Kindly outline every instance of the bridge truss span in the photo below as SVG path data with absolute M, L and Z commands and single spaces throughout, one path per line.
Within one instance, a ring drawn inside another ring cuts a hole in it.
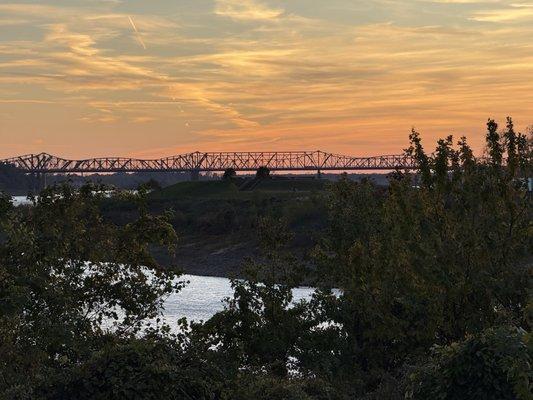
M 237 171 L 254 171 L 261 167 L 265 167 L 272 171 L 332 171 L 416 169 L 416 164 L 413 158 L 406 155 L 388 155 L 369 157 L 355 157 L 340 155 L 319 151 L 290 151 L 288 152 L 194 152 L 158 159 L 147 160 L 130 158 L 116 157 L 95 158 L 79 160 L 71 160 L 58 157 L 45 153 L 25 155 L 2 160 L 0 162 L 12 165 L 28 173 L 101 173 L 134 172 L 219 172 L 232 168 Z

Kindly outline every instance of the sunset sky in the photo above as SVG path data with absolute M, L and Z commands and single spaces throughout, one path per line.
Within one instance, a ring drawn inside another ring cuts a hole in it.
M 533 123 L 533 2 L 517 0 L 284 0 L 44 0 L 7 2 L 0 0 L 0 158 L 21 154 L 44 151 L 71 158 L 111 155 L 151 158 L 189 151 L 242 150 L 321 150 L 354 155 L 396 154 L 406 147 L 408 134 L 413 126 L 421 132 L 428 148 L 437 137 L 466 134 L 478 151 L 481 147 L 486 119 L 493 116 L 503 124 L 505 116 L 512 115 L 520 131 Z

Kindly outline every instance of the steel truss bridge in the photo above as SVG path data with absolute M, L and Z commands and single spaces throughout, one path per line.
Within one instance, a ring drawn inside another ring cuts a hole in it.
M 414 158 L 404 155 L 388 155 L 369 157 L 355 157 L 340 155 L 319 151 L 293 151 L 289 152 L 194 152 L 158 159 L 149 160 L 115 157 L 95 158 L 79 160 L 71 160 L 58 157 L 45 153 L 25 155 L 2 160 L 0 162 L 12 165 L 28 173 L 37 174 L 100 173 L 135 172 L 220 172 L 231 168 L 237 171 L 255 171 L 261 167 L 265 167 L 272 171 L 339 171 L 362 170 L 392 170 L 396 169 L 411 170 L 417 168 Z

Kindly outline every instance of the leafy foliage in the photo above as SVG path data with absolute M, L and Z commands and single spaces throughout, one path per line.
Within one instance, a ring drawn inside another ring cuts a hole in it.
M 236 172 L 234 168 L 229 168 L 225 170 L 222 177 L 223 180 L 230 180 L 236 177 Z
M 256 172 L 256 178 L 259 179 L 265 179 L 269 177 L 270 175 L 270 170 L 266 167 L 259 167 Z
M 137 204 L 136 219 L 124 224 L 112 224 L 101 215 L 104 188 L 87 186 L 78 191 L 66 186 L 46 189 L 29 208 L 14 209 L 8 199 L 0 196 L 0 392 L 7 398 L 313 399 L 527 399 L 531 399 L 531 331 L 533 303 L 531 277 L 532 223 L 531 196 L 525 183 L 532 171 L 531 138 L 515 132 L 511 118 L 502 133 L 494 121 L 488 120 L 486 157 L 476 159 L 464 136 L 456 144 L 451 136 L 438 141 L 434 153 L 425 152 L 420 135 L 413 129 L 406 154 L 416 159 L 419 169 L 415 175 L 403 170 L 392 173 L 389 188 L 378 188 L 369 179 L 356 183 L 344 178 L 330 186 L 323 200 L 327 206 L 328 223 L 310 257 L 302 259 L 291 251 L 292 233 L 286 220 L 256 213 L 261 256 L 245 262 L 246 279 L 232 279 L 234 295 L 226 301 L 225 309 L 207 321 L 191 324 L 181 321 L 178 333 L 158 321 L 164 296 L 181 289 L 175 270 L 159 266 L 151 256 L 154 247 L 172 247 L 177 238 L 166 213 L 159 216 L 149 215 L 142 195 L 122 195 Z M 201 222 L 229 230 L 239 212 L 218 205 L 217 213 Z M 316 286 L 312 299 L 294 303 L 293 289 L 304 283 Z
M 527 281 L 532 268 L 528 260 L 531 253 L 531 200 L 520 180 L 516 179 L 520 171 L 502 167 L 504 149 L 508 156 L 513 151 L 495 135 L 495 122 L 489 121 L 487 138 L 491 156 L 488 162 L 475 160 L 464 138 L 458 144 L 458 151 L 453 148 L 453 138 L 440 140 L 434 154 L 428 155 L 424 152 L 418 133 L 412 132 L 409 153 L 419 162 L 422 181 L 413 189 L 411 176 L 404 174 L 392 180 L 387 194 L 376 190 L 370 182 L 354 183 L 344 180 L 334 185 L 330 193 L 330 230 L 315 253 L 318 266 L 317 284 L 327 290 L 317 293 L 311 308 L 317 326 L 328 326 L 321 333 L 331 346 L 325 352 L 328 368 L 319 373 L 337 384 L 346 379 L 352 389 L 359 385 L 362 392 L 373 391 L 388 376 L 414 357 L 421 357 L 433 344 L 446 345 L 496 325 L 524 326 L 522 318 L 528 294 Z M 515 155 L 517 164 L 530 165 L 530 159 Z M 340 296 L 334 296 L 328 291 L 332 286 L 341 289 Z M 512 136 L 510 122 L 506 136 Z M 314 359 L 310 366 L 322 364 Z
M 531 399 L 532 394 L 533 372 L 531 365 L 533 354 L 533 349 L 527 348 L 524 331 L 513 328 L 498 328 L 487 330 L 466 340 L 443 347 L 434 348 L 432 358 L 419 369 L 411 378 L 412 382 L 408 397 L 414 399 L 425 399 L 432 398 L 441 400 L 454 399 L 499 399 L 517 399 L 522 400 Z
M 264 235 L 266 248 L 278 257 L 266 257 L 267 264 L 253 264 L 247 280 L 234 282 L 235 296 L 229 301 L 227 310 L 217 315 L 197 330 L 198 335 L 210 338 L 215 357 L 221 357 L 225 369 L 233 371 L 231 380 L 238 381 L 241 370 L 286 378 L 289 386 L 293 375 L 321 382 L 333 398 L 403 398 L 405 374 L 410 365 L 424 359 L 432 345 L 448 346 L 471 335 L 479 335 L 495 326 L 511 326 L 530 329 L 523 317 L 528 298 L 531 246 L 531 199 L 520 178 L 531 161 L 528 151 L 513 155 L 510 138 L 514 135 L 510 119 L 503 135 L 496 134 L 494 121 L 489 121 L 487 139 L 491 159 L 475 159 L 464 137 L 454 148 L 452 136 L 439 141 L 433 155 L 425 154 L 418 132 L 411 133 L 411 145 L 407 152 L 419 162 L 421 182 L 414 187 L 413 177 L 406 173 L 398 173 L 393 176 L 388 190 L 378 189 L 369 180 L 358 183 L 343 179 L 331 187 L 328 193 L 329 227 L 313 254 L 315 268 L 313 280 L 318 289 L 310 302 L 290 306 L 292 285 L 277 285 L 272 282 L 294 282 L 280 275 L 291 262 L 278 260 L 287 237 Z M 509 164 L 513 158 L 517 167 L 513 170 Z M 286 231 L 278 228 L 278 234 Z
M 33 199 L 33 206 L 22 211 L 8 210 L 2 221 L 2 242 L 0 248 L 0 361 L 0 392 L 19 387 L 31 391 L 24 386 L 48 370 L 79 362 L 89 356 L 108 331 L 119 337 L 129 337 L 139 332 L 147 319 L 155 318 L 160 314 L 163 295 L 179 290 L 182 284 L 174 279 L 178 276 L 173 270 L 160 267 L 150 255 L 149 245 L 170 246 L 176 241 L 176 235 L 163 216 L 156 217 L 145 213 L 141 207 L 138 220 L 124 226 L 119 226 L 106 222 L 100 214 L 99 205 L 105 195 L 104 188 L 87 186 L 77 191 L 68 186 L 47 188 L 39 197 Z
M 292 300 L 292 289 L 299 281 L 303 268 L 294 256 L 282 251 L 283 245 L 289 240 L 290 236 L 285 225 L 279 221 L 262 220 L 260 224 L 260 235 L 265 254 L 265 261 L 259 263 L 251 260 L 247 261 L 247 280 L 235 279 L 231 283 L 235 293 L 233 298 L 228 300 L 226 309 L 216 315 L 204 324 L 194 326 L 196 337 L 203 342 L 204 348 L 215 349 L 215 357 L 229 362 L 223 369 L 236 377 L 242 369 L 256 373 L 266 369 L 272 376 L 287 377 L 295 342 L 307 325 L 301 317 L 303 308 L 298 306 L 290 307 Z
M 161 337 L 148 337 L 143 339 L 111 340 L 100 349 L 91 354 L 88 359 L 79 364 L 70 365 L 67 369 L 57 372 L 41 383 L 36 392 L 41 399 L 129 399 L 133 398 L 146 399 L 195 399 L 200 400 L 212 398 L 212 394 L 218 391 L 217 379 L 218 372 L 210 367 L 207 363 L 180 348 L 176 341 Z
M 154 191 L 158 191 L 162 189 L 160 182 L 153 178 L 150 178 L 149 180 L 144 183 L 140 184 L 138 188 L 139 191 L 147 191 L 145 192 Z

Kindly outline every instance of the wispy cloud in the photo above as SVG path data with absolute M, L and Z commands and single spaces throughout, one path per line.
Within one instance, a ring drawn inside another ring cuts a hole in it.
M 332 0 L 332 4 L 263 0 L 218 0 L 214 3 L 195 2 L 184 8 L 171 3 L 133 8 L 129 3 L 72 0 L 68 6 L 57 6 L 55 2 L 0 4 L 2 19 L 19 22 L 6 25 L 0 41 L 0 112 L 2 120 L 1 132 L 22 132 L 20 141 L 51 134 L 87 155 L 97 154 L 104 137 L 110 153 L 168 154 L 170 150 L 280 148 L 320 148 L 347 153 L 372 154 L 376 148 L 389 153 L 404 148 L 406 132 L 414 125 L 431 137 L 451 133 L 474 133 L 474 144 L 481 142 L 483 121 L 488 117 L 514 116 L 519 124 L 531 124 L 533 57 L 531 3 L 516 1 L 427 0 L 420 9 L 413 8 L 413 2 L 372 0 L 356 7 L 347 0 Z M 0 148 L 0 153 L 10 153 L 20 147 Z M 53 141 L 45 140 L 44 147 Z
M 283 15 L 284 11 L 283 9 L 269 7 L 262 3 L 252 0 L 215 0 L 215 14 L 226 17 L 238 20 L 274 20 Z
M 133 118 L 132 117 L 132 122 L 137 123 L 146 123 L 151 122 L 155 120 L 155 118 L 151 116 L 137 116 Z
M 472 20 L 486 22 L 497 22 L 528 21 L 533 23 L 533 3 L 511 3 L 508 7 L 504 8 L 492 9 L 475 12 L 471 18 Z

